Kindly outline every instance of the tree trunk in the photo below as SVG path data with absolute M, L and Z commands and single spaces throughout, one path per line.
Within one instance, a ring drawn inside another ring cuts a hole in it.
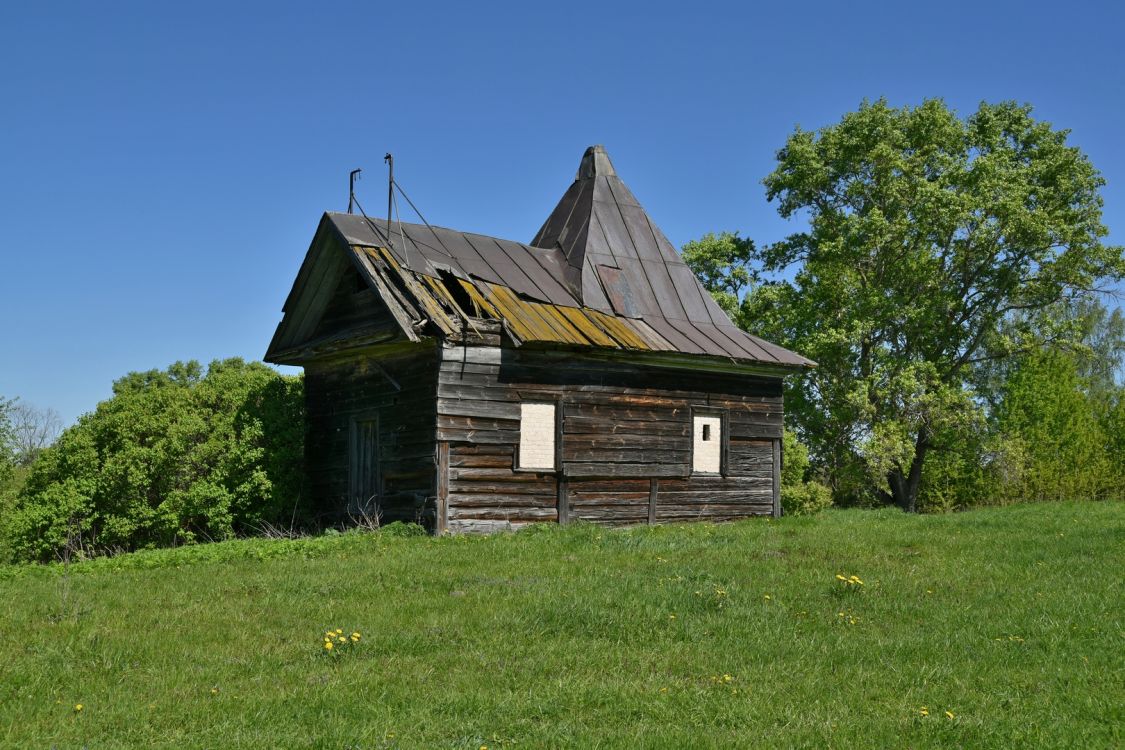
M 917 499 L 925 456 L 929 446 L 928 440 L 925 431 L 921 431 L 916 441 L 915 454 L 908 473 L 904 475 L 900 470 L 893 471 L 888 478 L 893 500 L 903 511 L 912 513 L 917 511 Z

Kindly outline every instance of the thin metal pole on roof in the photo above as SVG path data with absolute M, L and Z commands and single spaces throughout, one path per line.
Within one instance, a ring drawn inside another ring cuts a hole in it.
M 385 155 L 385 161 L 388 165 L 389 169 L 388 184 L 388 197 L 387 220 L 387 232 L 389 238 L 392 216 L 392 206 L 394 194 L 394 176 L 393 171 L 394 159 L 392 153 L 388 152 Z
M 362 171 L 361 167 L 353 170 L 349 174 L 349 197 L 347 213 L 352 214 L 353 212 L 353 206 L 356 202 L 355 198 L 354 185 L 359 176 Z

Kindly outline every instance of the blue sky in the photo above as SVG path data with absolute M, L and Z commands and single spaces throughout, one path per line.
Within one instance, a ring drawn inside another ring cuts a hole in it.
M 864 99 L 885 96 L 896 106 L 941 96 L 965 115 L 982 100 L 1030 102 L 1039 117 L 1067 129 L 1107 178 L 1105 219 L 1116 242 L 1125 241 L 1125 58 L 1121 38 L 1125 15 L 1117 3 L 672 3 L 219 3 L 42 3 L 0 5 L 0 394 L 57 409 L 69 422 L 110 394 L 111 381 L 130 370 L 163 367 L 178 359 L 261 358 L 280 315 L 280 308 L 323 210 L 345 210 L 349 169 L 365 168 L 359 194 L 370 212 L 385 206 L 383 153 L 394 151 L 398 179 L 432 223 L 528 241 L 564 191 L 587 144 L 605 143 L 619 172 L 677 246 L 708 231 L 732 229 L 766 243 L 795 230 L 765 199 L 761 181 L 793 126 L 814 128 L 835 122 Z

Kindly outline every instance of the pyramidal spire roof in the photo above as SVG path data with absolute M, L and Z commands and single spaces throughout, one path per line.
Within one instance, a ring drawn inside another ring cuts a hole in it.
M 558 249 L 565 257 L 564 282 L 583 306 L 624 317 L 643 320 L 686 352 L 695 348 L 793 365 L 810 366 L 813 362 L 738 329 L 705 289 L 617 173 L 604 146 L 594 145 L 584 151 L 576 177 L 531 243 L 535 247 Z
M 648 215 L 617 173 L 604 147 L 596 144 L 585 150 L 574 181 L 530 244 L 534 246 L 561 249 L 570 267 L 567 282 L 581 302 L 590 307 L 627 316 L 661 315 L 670 318 L 729 325 L 729 319 L 699 284 L 674 247 Z

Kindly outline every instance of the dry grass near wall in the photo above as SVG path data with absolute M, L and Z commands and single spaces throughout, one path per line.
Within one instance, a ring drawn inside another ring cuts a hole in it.
M 907 516 L 895 511 L 830 511 L 815 517 L 611 530 L 590 526 L 533 529 L 494 537 L 407 538 L 383 532 L 288 540 L 244 540 L 71 565 L 66 607 L 77 616 L 59 617 L 58 571 L 41 568 L 8 569 L 0 583 L 0 728 L 2 747 L 667 747 L 908 747 L 1121 746 L 1125 727 L 1120 564 L 1125 547 L 1125 504 L 1063 503 L 1015 506 L 940 516 Z

